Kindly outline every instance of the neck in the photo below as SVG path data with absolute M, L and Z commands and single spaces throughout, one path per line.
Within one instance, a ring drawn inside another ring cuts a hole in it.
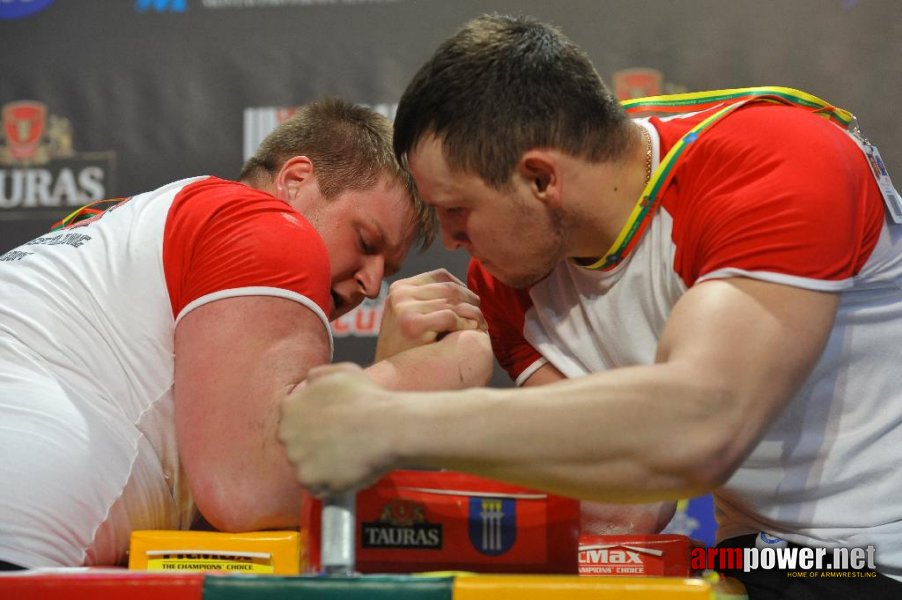
M 276 194 L 276 184 L 271 176 L 250 175 L 239 180 L 239 182 L 252 188 L 269 194 L 275 196 Z
M 617 238 L 632 212 L 644 189 L 649 176 L 650 142 L 637 124 L 632 124 L 629 149 L 621 160 L 598 163 L 583 162 L 575 168 L 577 175 L 570 187 L 574 199 L 569 240 L 568 256 L 584 261 L 593 262 L 605 254 Z

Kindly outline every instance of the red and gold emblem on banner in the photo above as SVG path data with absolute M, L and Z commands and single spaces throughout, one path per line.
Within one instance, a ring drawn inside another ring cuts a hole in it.
M 53 114 L 45 103 L 34 100 L 17 100 L 0 105 L 0 203 L 0 218 L 4 218 L 3 210 L 23 211 L 42 210 L 71 212 L 72 209 L 107 197 L 113 169 L 114 153 L 109 151 L 84 153 L 75 153 L 73 146 L 73 128 L 69 119 Z
M 380 516 L 379 521 L 398 526 L 409 526 L 426 522 L 425 515 L 425 506 L 408 500 L 398 499 L 393 499 L 385 505 Z
M 41 139 L 45 131 L 46 115 L 46 106 L 42 103 L 34 101 L 20 101 L 5 104 L 2 110 L 3 130 L 11 157 L 15 160 L 25 162 L 31 162 L 36 159 Z
M 642 97 L 653 96 L 662 94 L 663 84 L 663 76 L 661 72 L 651 68 L 634 68 L 615 72 L 612 78 L 615 96 L 619 100 L 627 100 Z
M 53 159 L 70 157 L 74 155 L 72 144 L 72 127 L 68 120 L 48 113 L 46 105 L 42 102 L 30 100 L 21 100 L 8 103 L 2 106 L 2 129 L 0 129 L 0 165 L 21 165 L 25 166 L 44 165 Z

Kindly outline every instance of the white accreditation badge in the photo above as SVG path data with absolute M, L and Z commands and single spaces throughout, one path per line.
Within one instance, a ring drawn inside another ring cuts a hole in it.
M 864 154 L 883 197 L 890 217 L 895 224 L 902 224 L 902 198 L 899 193 L 894 187 L 878 149 L 865 138 L 861 134 L 857 127 L 848 132 Z

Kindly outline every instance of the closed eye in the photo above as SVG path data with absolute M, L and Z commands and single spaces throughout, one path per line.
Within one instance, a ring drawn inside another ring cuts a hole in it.
M 358 236 L 359 245 L 362 252 L 367 255 L 377 254 L 377 249 L 371 244 L 365 240 L 363 236 Z

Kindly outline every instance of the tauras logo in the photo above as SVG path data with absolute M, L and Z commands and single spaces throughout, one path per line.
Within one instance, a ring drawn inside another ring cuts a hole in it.
M 69 120 L 48 113 L 46 105 L 38 101 L 24 100 L 8 103 L 2 106 L 2 127 L 0 131 L 0 211 L 59 211 L 66 210 L 108 197 L 112 172 L 113 152 L 75 153 L 73 145 L 73 129 Z
M 442 549 L 442 524 L 428 523 L 425 518 L 425 509 L 422 505 L 406 500 L 392 500 L 385 505 L 378 521 L 362 523 L 362 535 L 361 544 L 363 548 Z
M 363 531 L 362 548 L 407 548 L 442 549 L 442 526 L 438 524 L 421 524 L 404 527 L 385 524 L 376 522 L 376 523 L 363 523 Z

